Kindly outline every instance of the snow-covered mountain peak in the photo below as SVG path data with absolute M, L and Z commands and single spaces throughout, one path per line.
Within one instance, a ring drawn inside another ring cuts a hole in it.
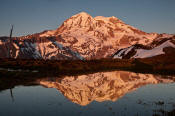
M 93 17 L 88 14 L 84 12 L 81 12 L 81 13 L 74 15 L 65 21 L 64 21 L 63 25 L 67 27 L 67 28 L 80 27 L 86 27 L 92 24 L 93 22 Z
M 81 16 L 85 18 L 86 17 L 92 16 L 91 15 L 85 12 L 81 12 L 72 16 L 73 17 Z
M 105 22 L 106 23 L 110 24 L 110 23 L 114 24 L 119 23 L 125 23 L 119 19 L 118 18 L 114 16 L 110 17 L 98 16 L 97 16 L 93 18 L 97 21 L 99 21 L 100 20 Z
M 114 16 L 111 17 L 97 16 L 93 18 L 92 16 L 85 12 L 81 12 L 77 14 L 76 14 L 64 21 L 60 27 L 56 30 L 54 31 L 50 31 L 43 33 L 39 36 L 42 37 L 46 36 L 46 37 L 50 36 L 54 36 L 59 35 L 64 33 L 65 34 L 69 34 L 73 33 L 73 35 L 76 34 L 76 38 L 78 34 L 82 35 L 87 34 L 89 31 L 91 36 L 93 31 L 93 35 L 104 35 L 107 37 L 114 37 L 115 35 L 119 36 L 123 36 L 125 34 L 123 33 L 128 33 L 132 34 L 137 33 L 145 34 L 145 33 L 129 25 L 124 23 L 123 21 L 119 19 Z M 80 33 L 81 31 L 81 34 Z
M 57 43 L 62 44 L 65 48 L 69 48 L 71 51 L 75 51 L 75 55 L 77 52 L 81 56 L 86 59 L 94 59 L 105 58 L 110 56 L 114 54 L 118 49 L 129 47 L 129 46 L 137 44 L 148 45 L 158 38 L 158 39 L 170 36 L 169 34 L 147 33 L 132 26 L 113 16 L 109 17 L 99 16 L 93 17 L 87 13 L 85 12 L 81 12 L 79 13 L 74 15 L 69 18 L 62 23 L 62 25 L 55 30 L 49 30 L 29 36 L 21 37 L 24 39 L 22 40 L 34 38 L 41 43 L 43 43 L 43 39 L 48 41 L 44 41 L 46 44 L 51 39 Z M 52 48 L 49 43 L 49 46 L 45 48 L 49 49 L 48 48 L 48 47 Z M 49 53 L 52 52 L 51 50 Z M 54 45 L 56 45 L 55 42 Z M 45 54 L 44 51 L 43 54 Z
M 54 30 L 45 32 L 40 34 L 40 37 L 53 37 L 57 38 L 59 42 L 65 46 L 69 47 L 73 50 L 78 52 L 85 58 L 89 59 L 96 58 L 100 58 L 110 56 L 115 53 L 115 51 L 121 48 L 124 48 L 137 43 L 143 44 L 145 45 L 150 43 L 158 36 L 155 34 L 151 34 L 144 32 L 125 23 L 121 20 L 113 16 L 109 17 L 99 16 L 93 17 L 87 13 L 83 12 L 82 12 L 72 16 L 71 17 L 64 21 L 60 27 L 54 31 Z

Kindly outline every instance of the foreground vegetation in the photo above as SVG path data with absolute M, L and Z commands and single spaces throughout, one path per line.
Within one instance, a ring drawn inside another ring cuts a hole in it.
M 175 73 L 175 57 L 166 57 L 158 56 L 153 58 L 139 59 L 109 59 L 91 60 L 83 61 L 77 60 L 67 61 L 47 60 L 15 59 L 0 59 L 0 87 L 0 91 L 5 89 L 12 88 L 17 85 L 29 85 L 31 82 L 32 86 L 36 79 L 46 77 L 62 77 L 65 75 L 74 75 L 87 74 L 96 72 L 100 72 L 118 70 L 123 70 L 136 72 L 143 73 L 152 73 L 157 74 L 174 75 Z M 8 71 L 8 69 L 12 69 L 17 71 Z
M 14 74 L 14 72 L 9 72 L 2 70 L 0 72 L 1 77 L 4 76 L 19 76 L 18 73 L 22 74 L 23 75 L 30 76 L 34 74 L 37 76 L 37 74 L 41 76 L 41 75 L 45 76 L 48 75 L 52 76 L 65 75 L 69 75 L 84 74 L 102 71 L 123 70 L 131 71 L 135 72 L 148 73 L 169 74 L 175 74 L 175 57 L 167 57 L 169 56 L 164 57 L 160 56 L 155 56 L 157 57 L 142 59 L 111 59 L 89 60 L 84 61 L 78 60 L 71 60 L 67 61 L 61 60 L 44 60 L 24 59 L 0 59 L 0 68 L 20 69 L 25 70 L 31 70 L 27 72 L 23 71 Z M 29 72 L 32 70 L 36 70 L 39 72 Z

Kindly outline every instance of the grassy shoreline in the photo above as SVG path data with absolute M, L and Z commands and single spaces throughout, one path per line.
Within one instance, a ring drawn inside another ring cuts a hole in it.
M 9 69 L 7 68 L 18 70 L 16 69 L 21 69 L 22 71 L 16 72 L 17 71 L 12 72 L 1 70 L 0 71 L 0 75 L 9 77 L 16 77 L 20 75 L 29 76 L 34 74 L 35 75 L 49 76 L 66 75 L 76 75 L 93 73 L 98 72 L 102 72 L 118 70 L 122 70 L 135 72 L 140 73 L 160 74 L 167 75 L 174 75 L 175 73 L 175 64 L 174 62 L 175 58 L 166 58 L 162 59 L 158 58 L 154 58 L 148 59 L 150 58 L 144 59 L 111 59 L 89 60 L 84 61 L 78 60 L 50 60 L 44 60 L 24 59 L 0 59 L 0 68 L 2 68 Z M 36 70 L 39 72 L 31 72 L 31 70 Z M 27 72 L 23 71 L 23 70 L 30 70 Z

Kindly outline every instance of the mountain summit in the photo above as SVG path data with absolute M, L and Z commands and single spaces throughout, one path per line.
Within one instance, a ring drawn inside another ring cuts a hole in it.
M 82 12 L 81 13 L 74 15 L 63 22 L 62 25 L 55 30 L 51 30 L 31 35 L 20 37 L 14 38 L 9 44 L 8 38 L 0 38 L 0 42 L 1 54 L 7 53 L 8 50 L 6 46 L 11 45 L 11 56 L 14 58 L 33 58 L 38 59 L 36 58 L 47 59 L 94 59 L 105 58 L 110 56 L 114 54 L 117 50 L 128 47 L 132 45 L 138 44 L 147 45 L 151 43 L 156 39 L 166 37 L 170 37 L 173 35 L 166 34 L 148 33 L 144 32 L 125 23 L 121 20 L 113 16 L 109 17 L 98 16 L 94 17 L 90 16 L 88 13 Z M 0 57 L 5 57 L 8 55 L 0 55 Z

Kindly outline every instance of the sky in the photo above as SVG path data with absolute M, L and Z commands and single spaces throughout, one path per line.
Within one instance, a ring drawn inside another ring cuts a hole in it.
M 120 19 L 126 23 L 142 30 L 146 32 L 150 32 L 165 33 L 175 34 L 175 0 L 0 0 L 0 36 L 9 36 L 11 26 L 13 23 L 14 27 L 13 36 L 21 36 L 41 32 L 45 30 L 52 30 L 58 28 L 63 22 L 65 20 L 73 15 L 83 11 L 89 14 L 94 17 L 97 16 L 104 16 L 108 17 L 110 16 L 114 16 Z

